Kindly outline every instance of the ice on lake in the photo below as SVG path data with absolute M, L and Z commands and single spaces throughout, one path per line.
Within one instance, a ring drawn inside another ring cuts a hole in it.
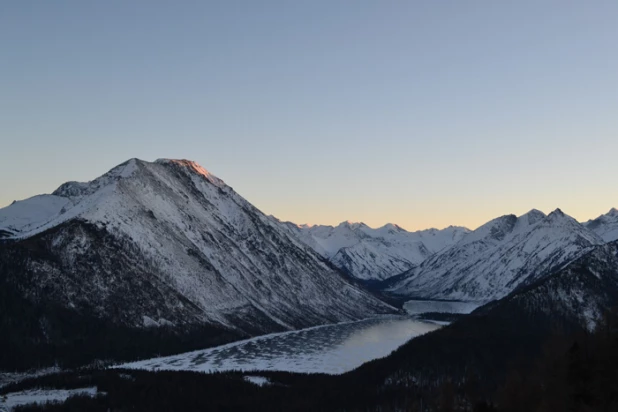
M 314 373 L 340 374 L 351 370 L 370 360 L 386 356 L 412 338 L 439 328 L 439 325 L 399 316 L 367 319 L 360 321 L 321 326 L 295 331 L 267 335 L 212 348 L 171 356 L 141 361 L 115 366 L 121 368 L 129 368 L 153 370 L 185 370 L 211 372 L 233 370 L 251 371 L 258 370 L 283 371 Z

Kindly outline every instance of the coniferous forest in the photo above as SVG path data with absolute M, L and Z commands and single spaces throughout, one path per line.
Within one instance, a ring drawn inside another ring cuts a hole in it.
M 100 394 L 96 397 L 73 396 L 66 403 L 19 407 L 18 411 L 148 411 L 257 410 L 393 411 L 615 411 L 618 406 L 618 311 L 607 313 L 594 332 L 574 331 L 566 335 L 555 331 L 545 336 L 541 346 L 534 356 L 525 357 L 523 352 L 514 350 L 521 342 L 508 343 L 496 340 L 490 344 L 504 345 L 513 350 L 513 356 L 494 354 L 481 359 L 481 352 L 487 348 L 474 341 L 452 343 L 458 332 L 445 329 L 439 332 L 451 334 L 440 337 L 435 333 L 413 340 L 389 357 L 371 362 L 358 369 L 343 375 L 299 374 L 279 372 L 234 372 L 207 374 L 188 372 L 119 370 L 92 368 L 34 378 L 4 387 L 0 394 L 38 387 L 64 389 L 96 386 Z M 269 384 L 260 387 L 245 380 L 245 376 L 261 376 L 268 379 Z M 447 355 L 459 356 L 458 350 L 465 350 L 471 357 L 458 363 L 452 362 Z M 425 367 L 408 369 L 410 365 L 422 365 L 425 361 Z M 427 360 L 428 353 L 437 357 Z

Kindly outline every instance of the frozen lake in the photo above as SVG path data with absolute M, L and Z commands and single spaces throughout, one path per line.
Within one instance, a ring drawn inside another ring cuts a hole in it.
M 351 370 L 370 360 L 386 356 L 411 338 L 438 329 L 439 325 L 399 316 L 366 319 L 361 321 L 320 326 L 296 331 L 286 332 L 262 336 L 217 347 L 166 357 L 152 359 L 119 365 L 115 367 L 155 370 L 185 370 L 211 372 L 217 371 L 236 370 L 250 371 L 257 370 L 286 371 L 314 373 L 340 374 Z

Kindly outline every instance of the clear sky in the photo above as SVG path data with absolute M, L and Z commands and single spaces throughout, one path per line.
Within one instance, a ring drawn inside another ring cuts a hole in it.
M 580 220 L 598 216 L 618 204 L 618 1 L 447 1 L 317 1 L 123 1 L 49 1 L 9 0 L 0 2 L 0 206 L 40 193 L 49 193 L 66 180 L 90 180 L 127 159 L 186 158 L 199 162 L 268 214 L 299 223 L 335 224 L 343 220 L 362 221 L 374 227 L 391 221 L 409 229 L 463 225 L 473 228 L 496 216 L 537 208 L 548 212 L 558 207 Z

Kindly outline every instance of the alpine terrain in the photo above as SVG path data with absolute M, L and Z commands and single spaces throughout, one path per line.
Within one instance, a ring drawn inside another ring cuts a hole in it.
M 228 340 L 244 336 L 287 330 L 326 323 L 360 319 L 377 314 L 394 313 L 395 309 L 348 282 L 341 274 L 320 256 L 293 236 L 275 220 L 266 216 L 219 179 L 192 161 L 162 159 L 153 163 L 132 158 L 89 183 L 65 183 L 50 195 L 42 195 L 16 202 L 0 211 L 0 288 L 5 296 L 0 296 L 0 325 L 3 331 L 0 343 L 12 349 L 4 352 L 39 351 L 40 347 L 67 348 L 75 338 L 83 345 L 93 340 L 102 345 L 99 333 L 106 328 L 121 328 L 128 333 L 158 333 L 157 329 L 172 330 L 177 335 L 207 327 L 219 331 Z M 71 323 L 91 325 L 78 332 L 65 330 Z M 120 333 L 108 333 L 105 338 L 112 347 Z
M 507 215 L 494 219 L 465 236 L 461 241 L 424 261 L 421 265 L 393 278 L 386 282 L 386 289 L 393 293 L 415 298 L 448 299 L 485 302 L 503 297 L 520 286 L 525 286 L 554 272 L 598 246 L 605 243 L 601 237 L 558 209 L 547 215 L 537 210 L 533 210 L 521 216 Z
M 456 243 L 470 231 L 466 228 L 451 226 L 443 230 L 431 229 L 414 232 L 409 232 L 394 224 L 388 224 L 375 230 L 363 223 L 343 222 L 336 227 L 320 225 L 311 226 L 307 225 L 299 225 L 289 222 L 284 222 L 290 232 L 300 239 L 326 259 L 355 278 L 366 281 L 384 280 L 388 278 L 414 268 L 430 256 Z
M 616 240 L 618 240 L 618 211 L 616 208 L 612 208 L 607 214 L 599 216 L 599 217 L 593 220 L 590 220 L 584 224 L 587 228 L 593 231 L 599 235 L 604 241 L 609 242 Z

